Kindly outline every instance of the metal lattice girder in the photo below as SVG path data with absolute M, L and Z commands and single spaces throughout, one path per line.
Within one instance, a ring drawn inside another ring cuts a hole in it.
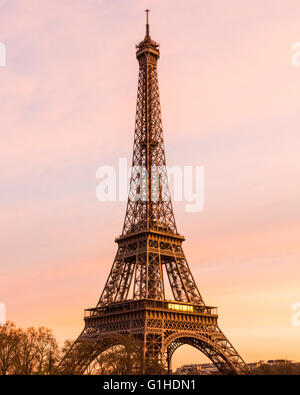
M 236 374 L 246 373 L 248 369 L 246 364 L 219 328 L 217 322 L 218 317 L 215 312 L 213 307 L 188 304 L 194 308 L 183 312 L 170 309 L 170 301 L 147 300 L 114 303 L 106 307 L 100 307 L 88 310 L 85 319 L 85 328 L 73 347 L 67 355 L 62 365 L 68 369 L 68 360 L 74 358 L 74 349 L 77 353 L 77 363 L 72 368 L 74 373 L 83 373 L 91 362 L 100 354 L 111 346 L 116 345 L 120 335 L 138 337 L 144 342 L 144 364 L 148 360 L 156 360 L 166 368 L 170 365 L 170 361 L 177 348 L 186 344 L 190 345 L 198 349 L 210 359 L 221 372 L 226 373 L 230 372 Z M 85 344 L 85 348 L 80 346 Z
M 170 195 L 167 175 L 158 82 L 157 63 L 160 55 L 158 45 L 147 34 L 145 38 L 137 47 L 137 58 L 139 62 L 139 76 L 137 100 L 136 120 L 132 166 L 133 170 L 130 182 L 130 190 L 122 236 L 116 240 L 119 246 L 118 251 L 105 287 L 99 301 L 98 306 L 131 298 L 135 300 L 147 298 L 161 300 L 165 299 L 165 288 L 163 274 L 163 267 L 165 267 L 172 292 L 175 300 L 204 304 L 187 262 L 181 245 L 184 238 L 178 235 Z
M 117 240 L 119 247 L 109 276 L 98 304 L 98 306 L 107 305 L 111 303 L 129 299 L 135 300 L 148 298 L 161 300 L 165 300 L 165 291 L 163 269 L 165 266 L 171 288 L 175 300 L 203 304 L 204 303 L 185 257 L 181 244 L 184 238 L 178 235 L 153 230 L 123 236 Z
M 168 231 L 177 233 L 177 230 L 170 195 L 167 176 L 165 171 L 166 165 L 159 92 L 157 66 L 159 55 L 158 45 L 147 36 L 142 44 L 140 44 L 137 54 L 140 69 L 139 76 L 137 100 L 136 121 L 133 156 L 132 167 L 133 165 L 133 171 L 130 183 L 130 191 L 123 231 L 123 235 L 140 230 L 147 230 L 151 229 Z M 137 191 L 139 187 L 140 197 L 136 202 L 135 198 Z M 146 173 L 139 174 L 134 170 L 139 168 Z M 142 182 L 137 186 L 137 182 L 142 179 Z
M 157 63 L 160 56 L 158 45 L 150 38 L 148 22 L 146 37 L 137 47 L 137 58 L 139 62 L 139 74 L 133 156 L 129 196 L 122 235 L 116 239 L 118 250 L 102 294 L 96 308 L 87 310 L 84 330 L 61 363 L 66 366 L 76 355 L 77 363 L 71 366 L 74 372 L 83 372 L 94 358 L 108 347 L 116 344 L 114 336 L 122 334 L 140 338 L 143 342 L 144 365 L 154 359 L 169 367 L 172 356 L 176 349 L 184 344 L 190 344 L 201 351 L 223 372 L 241 373 L 247 371 L 247 366 L 232 345 L 218 327 L 217 316 L 212 307 L 205 305 L 192 274 L 182 248 L 184 237 L 178 234 L 170 196 L 167 176 L 158 82 Z M 173 293 L 174 301 L 166 301 L 164 278 L 164 267 Z M 182 311 L 173 311 L 173 306 L 177 308 Z M 86 348 L 80 345 L 87 344 Z

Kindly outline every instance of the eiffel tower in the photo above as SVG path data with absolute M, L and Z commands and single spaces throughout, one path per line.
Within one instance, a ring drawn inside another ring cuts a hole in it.
M 145 39 L 137 45 L 136 57 L 139 63 L 139 75 L 132 170 L 129 196 L 122 234 L 115 240 L 118 246 L 117 253 L 97 307 L 85 310 L 85 328 L 75 343 L 93 339 L 106 345 L 101 351 L 111 346 L 109 339 L 114 335 L 121 334 L 136 337 L 142 340 L 144 361 L 154 358 L 170 371 L 172 355 L 178 347 L 187 344 L 197 348 L 210 359 L 220 372 L 226 373 L 241 374 L 248 370 L 247 366 L 236 350 L 218 327 L 217 309 L 205 304 L 191 272 L 182 247 L 184 237 L 178 233 L 174 216 L 165 169 L 166 165 L 158 83 L 157 64 L 160 56 L 159 45 L 151 39 L 149 24 L 149 10 L 146 10 L 147 19 Z M 95 355 L 94 350 L 90 350 L 89 357 L 83 357 L 78 362 L 78 371 L 84 371 Z M 168 279 L 174 300 L 167 300 L 165 294 L 164 273 Z

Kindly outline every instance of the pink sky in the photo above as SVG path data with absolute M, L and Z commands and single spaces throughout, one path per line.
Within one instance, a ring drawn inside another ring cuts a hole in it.
M 178 229 L 186 236 L 185 252 L 202 294 L 207 304 L 219 306 L 220 326 L 247 361 L 286 357 L 300 361 L 300 327 L 292 326 L 292 304 L 300 300 L 300 165 L 299 102 L 300 69 L 291 65 L 292 43 L 300 41 L 299 0 L 270 0 L 243 2 L 237 0 L 200 2 L 191 0 L 179 1 L 81 0 L 0 0 L 0 40 L 7 48 L 7 67 L 0 68 L 1 198 L 1 260 L 0 301 L 6 303 L 8 318 L 21 326 L 42 325 L 53 328 L 59 340 L 76 337 L 83 327 L 83 309 L 96 305 L 117 249 L 113 238 L 120 233 L 125 213 L 125 203 L 99 203 L 96 198 L 96 169 L 102 165 L 116 165 L 120 157 L 131 158 L 134 126 L 138 66 L 135 56 L 135 46 L 144 36 L 144 8 L 151 8 L 151 37 L 162 45 L 159 75 L 165 137 L 168 165 L 201 165 L 205 167 L 205 207 L 203 213 L 191 214 L 185 212 L 185 202 L 174 203 Z M 202 360 L 199 352 L 186 347 L 175 353 L 173 366 Z

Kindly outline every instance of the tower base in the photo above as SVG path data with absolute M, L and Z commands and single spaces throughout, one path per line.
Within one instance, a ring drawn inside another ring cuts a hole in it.
M 103 345 L 87 355 L 83 353 L 82 359 L 78 361 L 76 369 L 77 373 L 83 373 L 100 352 L 104 351 L 112 346 L 112 338 L 122 335 L 132 336 L 142 340 L 144 353 L 142 364 L 146 365 L 147 361 L 156 360 L 164 370 L 170 373 L 171 359 L 176 349 L 185 344 L 190 345 L 198 349 L 212 361 L 220 372 L 228 374 L 242 374 L 248 372 L 248 367 L 219 328 L 217 322 L 218 317 L 216 308 L 212 307 L 174 301 L 165 301 L 145 299 L 145 300 L 130 301 L 114 303 L 108 306 L 93 308 L 85 310 L 85 328 L 75 343 L 82 343 L 91 340 Z

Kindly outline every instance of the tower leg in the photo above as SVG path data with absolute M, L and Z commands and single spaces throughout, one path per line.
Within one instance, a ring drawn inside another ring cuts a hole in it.
M 172 360 L 171 355 L 170 357 L 168 352 L 167 361 L 167 367 L 168 375 L 171 375 L 172 373 Z

